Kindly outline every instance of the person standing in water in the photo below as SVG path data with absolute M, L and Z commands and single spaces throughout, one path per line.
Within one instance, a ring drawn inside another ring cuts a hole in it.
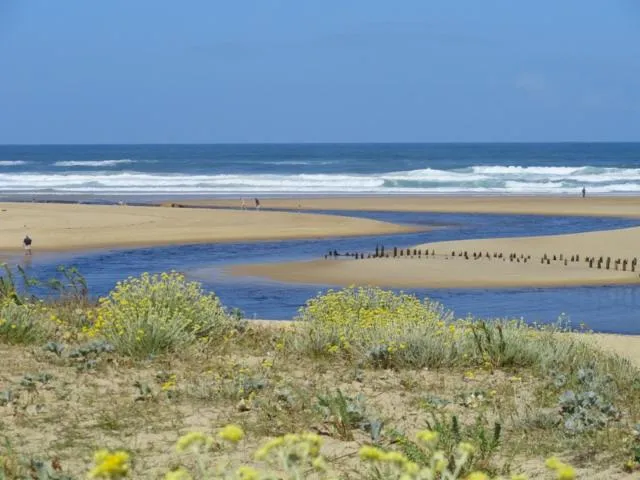
M 25 255 L 26 255 L 30 256 L 32 253 L 31 248 L 32 240 L 29 236 L 28 233 L 23 240 L 23 244 L 25 251 Z
M 582 198 L 585 198 L 586 196 L 586 188 L 583 186 L 581 193 L 582 193 Z

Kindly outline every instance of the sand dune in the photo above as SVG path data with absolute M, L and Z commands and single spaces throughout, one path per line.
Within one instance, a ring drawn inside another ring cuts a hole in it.
M 591 334 L 583 334 L 581 333 L 577 336 L 583 341 L 591 343 L 603 350 L 624 357 L 628 358 L 631 362 L 640 367 L 640 336 L 634 335 L 602 334 L 603 333 Z M 295 321 L 289 320 L 251 320 L 251 324 L 266 328 L 295 328 Z
M 367 259 L 363 260 L 322 260 L 262 265 L 237 265 L 228 270 L 235 275 L 260 276 L 287 282 L 340 285 L 363 284 L 393 287 L 422 287 L 439 288 L 595 285 L 640 283 L 640 264 L 632 273 L 630 261 L 634 258 L 640 259 L 640 227 L 618 230 L 565 235 L 455 241 L 418 245 L 418 249 L 435 251 L 436 257 Z M 508 261 L 511 253 L 526 257 L 528 261 Z M 622 263 L 615 269 L 615 259 L 628 260 L 626 271 L 622 271 Z M 473 259 L 473 252 L 490 253 L 490 258 Z M 597 257 L 591 269 L 585 261 L 585 257 Z M 601 255 L 605 259 L 598 270 L 596 261 Z M 571 256 L 580 255 L 580 262 L 570 262 Z M 469 261 L 458 255 L 466 251 L 470 257 Z M 551 263 L 541 263 L 541 259 L 546 254 Z M 610 269 L 606 269 L 606 257 L 611 257 Z M 503 259 L 493 258 L 493 253 L 502 253 Z
M 314 197 L 286 198 L 268 198 L 261 200 L 265 208 L 280 208 L 308 210 L 328 209 L 333 210 L 405 211 L 438 212 L 500 213 L 550 215 L 609 216 L 640 217 L 640 196 L 622 197 L 607 197 L 603 196 L 582 198 L 578 197 L 557 196 L 445 196 L 425 195 L 421 196 L 408 195 L 388 196 Z M 196 205 L 239 206 L 239 200 L 196 200 L 183 203 Z
M 49 251 L 75 250 L 108 247 L 265 240 L 382 234 L 414 230 L 414 228 L 365 219 L 313 214 L 153 207 L 109 206 L 70 204 L 0 203 L 0 251 L 12 251 L 20 249 L 23 237 L 27 233 L 32 237 L 34 252 Z

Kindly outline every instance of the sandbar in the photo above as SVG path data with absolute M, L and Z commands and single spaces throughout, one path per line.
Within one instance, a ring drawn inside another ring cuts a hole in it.
M 283 212 L 224 210 L 196 208 L 166 208 L 155 206 L 97 205 L 41 203 L 0 203 L 0 251 L 9 252 L 21 250 L 23 237 L 27 234 L 33 239 L 33 252 L 52 252 L 120 247 L 225 242 L 234 242 L 386 234 L 415 231 L 416 227 L 399 225 L 367 219 L 308 213 L 291 213 Z
M 264 208 L 311 210 L 348 210 L 461 213 L 531 214 L 538 215 L 640 217 L 640 196 L 598 196 L 582 198 L 578 196 L 519 196 L 503 195 L 497 196 L 465 195 L 379 195 L 375 196 L 342 196 L 271 198 L 260 199 Z M 227 207 L 238 207 L 240 200 L 207 199 L 181 202 L 190 205 L 203 205 Z
M 284 282 L 343 286 L 354 285 L 369 285 L 404 288 L 488 288 L 633 284 L 640 284 L 640 265 L 632 269 L 631 263 L 634 258 L 640 259 L 640 227 L 615 230 L 563 235 L 454 241 L 425 244 L 412 247 L 424 251 L 420 257 L 384 258 L 357 260 L 320 259 L 311 261 L 268 264 L 236 265 L 227 269 L 232 275 L 256 276 Z M 586 261 L 586 257 L 596 257 L 591 265 Z M 475 259 L 473 254 L 481 252 L 483 257 Z M 603 263 L 597 268 L 599 257 L 603 257 Z M 606 257 L 612 258 L 607 270 Z M 435 255 L 423 255 L 426 249 Z M 549 261 L 541 262 L 545 254 Z M 623 260 L 627 260 L 625 272 L 623 265 Z M 512 253 L 517 257 L 510 261 Z

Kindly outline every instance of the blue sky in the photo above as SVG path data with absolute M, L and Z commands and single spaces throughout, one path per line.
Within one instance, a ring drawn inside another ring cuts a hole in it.
M 102 2 L 82 0 L 0 0 L 0 143 L 128 143 L 486 141 L 640 141 L 640 0 L 540 0 L 533 2 L 509 0 L 326 0 L 322 1 L 284 0 L 171 0 L 111 0 Z

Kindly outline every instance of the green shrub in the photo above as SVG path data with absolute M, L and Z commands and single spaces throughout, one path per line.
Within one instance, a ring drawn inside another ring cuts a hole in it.
M 101 299 L 95 314 L 94 325 L 86 331 L 91 336 L 104 338 L 119 352 L 126 355 L 141 357 L 174 350 L 192 344 L 200 339 L 214 342 L 223 338 L 236 324 L 237 320 L 228 315 L 218 298 L 213 294 L 205 294 L 199 283 L 186 281 L 183 275 L 172 272 L 152 276 L 145 272 L 140 278 L 130 278 L 123 282 L 119 282 L 106 298 Z
M 11 344 L 27 344 L 43 341 L 49 337 L 54 331 L 54 326 L 48 319 L 43 311 L 39 306 L 31 304 L 20 305 L 11 301 L 0 304 L 0 341 Z
M 339 291 L 331 290 L 310 300 L 300 311 L 295 330 L 288 344 L 303 354 L 342 356 L 380 368 L 479 367 L 489 370 L 501 368 L 534 368 L 542 373 L 597 361 L 599 372 L 611 374 L 627 382 L 637 378 L 637 371 L 627 362 L 609 355 L 601 355 L 577 336 L 568 334 L 565 325 L 529 325 L 519 320 L 478 321 L 471 318 L 455 320 L 452 314 L 437 303 L 427 300 L 421 301 L 414 296 L 373 288 L 347 288 Z
M 303 351 L 317 355 L 335 354 L 365 359 L 378 366 L 387 367 L 403 358 L 411 365 L 416 342 L 420 343 L 420 356 L 433 354 L 439 358 L 448 356 L 435 338 L 418 338 L 421 332 L 433 332 L 437 325 L 443 325 L 451 320 L 451 314 L 436 303 L 428 301 L 422 302 L 413 296 L 386 291 L 378 288 L 352 287 L 337 291 L 331 290 L 308 301 L 305 307 L 300 310 L 294 343 L 295 347 Z M 425 348 L 425 342 L 433 343 Z

